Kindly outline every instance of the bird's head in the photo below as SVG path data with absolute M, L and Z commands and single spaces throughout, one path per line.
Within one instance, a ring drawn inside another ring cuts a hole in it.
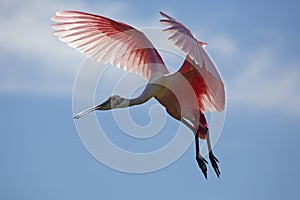
M 114 95 L 110 97 L 109 96 L 108 100 L 107 100 L 101 104 L 99 104 L 96 108 L 96 110 L 108 110 L 116 108 L 120 108 L 127 107 L 128 105 L 128 101 L 125 101 L 127 100 L 123 98 L 118 95 Z

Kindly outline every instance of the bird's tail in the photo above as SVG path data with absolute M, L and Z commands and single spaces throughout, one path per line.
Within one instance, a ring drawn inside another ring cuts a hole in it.
M 83 116 L 87 114 L 96 110 L 96 106 L 89 108 L 80 112 L 73 116 L 74 119 L 78 119 Z

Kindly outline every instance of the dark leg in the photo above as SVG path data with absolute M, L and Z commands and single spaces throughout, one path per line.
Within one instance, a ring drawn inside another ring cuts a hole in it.
M 196 160 L 202 172 L 206 179 L 207 179 L 207 166 L 206 168 L 207 161 L 201 156 L 200 151 L 199 144 L 199 140 L 197 132 L 198 132 L 197 129 L 196 129 L 184 119 L 181 119 L 182 122 L 188 127 L 192 130 L 195 136 L 195 142 L 196 156 Z
M 195 134 L 195 141 L 196 155 L 196 159 L 197 163 L 206 179 L 207 179 L 207 166 L 206 168 L 207 161 L 201 156 L 199 146 L 199 141 L 198 134 Z
M 218 160 L 213 154 L 210 140 L 209 131 L 207 130 L 206 136 L 208 148 L 209 154 L 209 158 L 213 168 L 214 168 L 214 170 L 218 178 L 219 178 L 221 173 L 220 172 L 218 165 L 219 160 L 218 162 Z

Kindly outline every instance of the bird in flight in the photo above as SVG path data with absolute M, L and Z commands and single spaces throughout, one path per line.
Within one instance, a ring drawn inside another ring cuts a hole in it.
M 108 98 L 108 100 L 100 104 L 87 109 L 75 115 L 74 118 L 77 119 L 95 110 L 107 110 L 132 106 L 141 104 L 153 97 L 166 108 L 167 113 L 177 120 L 183 123 L 194 133 L 195 139 L 196 160 L 204 176 L 207 180 L 207 161 L 200 155 L 199 138 L 207 141 L 210 162 L 217 176 L 220 177 L 220 171 L 218 165 L 218 159 L 214 156 L 210 139 L 209 127 L 204 114 L 206 112 L 223 111 L 225 106 L 225 93 L 224 84 L 220 75 L 214 63 L 204 48 L 206 43 L 197 40 L 190 30 L 181 23 L 175 19 L 160 11 L 162 18 L 159 22 L 167 27 L 162 31 L 170 35 L 169 40 L 185 53 L 185 59 L 182 65 L 178 71 L 170 74 L 161 56 L 147 37 L 140 31 L 129 25 L 102 16 L 76 11 L 65 10 L 67 11 L 59 11 L 51 18 L 55 23 L 51 26 L 55 30 L 54 34 L 62 41 L 66 43 L 71 47 L 100 63 L 113 65 L 128 71 L 133 71 L 145 78 L 148 82 L 142 93 L 136 98 L 129 99 L 114 95 Z

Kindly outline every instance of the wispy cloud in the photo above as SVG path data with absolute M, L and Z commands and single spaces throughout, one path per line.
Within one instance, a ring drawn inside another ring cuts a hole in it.
M 234 40 L 223 35 L 222 37 L 212 38 L 213 43 L 212 48 L 215 54 L 223 54 L 222 59 L 221 71 L 223 71 L 225 75 L 227 86 L 227 96 L 228 102 L 231 107 L 235 107 L 242 106 L 257 110 L 274 110 L 281 111 L 293 114 L 300 114 L 300 95 L 299 91 L 300 85 L 300 70 L 297 62 L 286 57 L 284 58 L 277 55 L 282 55 L 282 51 L 286 46 L 284 39 L 274 45 L 274 43 L 267 43 L 263 45 L 259 45 L 249 48 L 243 48 Z M 280 35 L 280 32 L 275 33 Z
M 122 14 L 127 5 L 120 3 L 101 3 L 101 7 L 94 4 L 88 4 L 80 0 L 74 1 L 46 1 L 32 0 L 24 2 L 4 0 L 0 2 L 1 6 L 0 19 L 1 28 L 0 47 L 0 51 L 2 55 L 1 71 L 5 70 L 5 74 L 0 75 L 0 92 L 5 93 L 28 93 L 54 95 L 69 95 L 72 91 L 72 87 L 76 72 L 84 57 L 57 40 L 57 39 L 52 33 L 50 17 L 58 10 L 67 9 L 84 10 L 92 13 L 94 9 L 99 8 L 103 14 L 117 16 Z
M 24 3 L 14 0 L 5 0 L 0 2 L 1 7 L 0 18 L 1 27 L 0 48 L 2 55 L 1 71 L 0 80 L 0 93 L 7 93 L 30 93 L 46 95 L 71 95 L 76 72 L 84 57 L 58 40 L 52 33 L 50 17 L 58 10 L 67 9 L 81 10 L 122 19 L 128 15 L 129 7 L 123 3 L 98 3 L 99 6 L 79 0 L 71 1 L 47 1 L 31 0 Z M 300 70 L 297 61 L 289 61 L 288 57 L 284 58 L 280 57 L 282 49 L 288 50 L 289 38 L 282 37 L 280 30 L 273 31 L 273 36 L 278 36 L 276 40 L 276 46 L 271 42 L 264 44 L 254 44 L 245 48 L 240 41 L 224 33 L 211 33 L 209 28 L 196 32 L 197 23 L 191 28 L 194 34 L 203 37 L 205 42 L 208 42 L 208 50 L 215 59 L 222 73 L 227 84 L 228 100 L 230 106 L 244 106 L 256 109 L 282 110 L 291 113 L 300 113 Z M 171 43 L 166 42 L 166 38 L 159 42 L 165 35 L 154 29 L 143 29 L 153 42 L 163 53 L 165 48 L 176 54 L 181 53 L 172 47 Z M 155 23 L 151 23 L 154 19 L 129 19 L 129 23 L 138 27 L 144 24 L 142 21 L 146 20 L 148 25 L 159 24 L 156 16 Z M 165 52 L 165 58 L 168 64 L 177 67 L 173 61 L 174 57 Z M 175 61 L 180 63 L 180 58 Z M 287 51 L 283 55 L 288 56 Z
M 295 67 L 293 63 L 289 63 L 288 61 L 284 62 L 279 58 L 272 54 L 272 49 L 266 47 L 265 49 L 254 52 L 245 62 L 244 70 L 237 74 L 229 82 L 229 86 L 228 90 L 230 95 L 229 98 L 233 104 L 237 104 L 251 107 L 251 109 L 269 109 L 300 114 L 300 95 L 299 91 L 300 85 L 300 70 Z
M 296 59 L 292 49 L 290 49 L 290 45 L 292 38 L 289 38 L 287 33 L 280 30 L 272 30 L 272 34 L 263 43 L 248 44 L 246 47 L 244 41 L 238 40 L 224 33 L 213 33 L 208 29 L 201 33 L 208 41 L 208 50 L 215 59 L 216 63 L 223 75 L 227 90 L 227 103 L 232 108 L 247 107 L 252 110 L 275 111 L 273 110 L 300 115 L 300 95 L 299 91 L 300 85 L 300 66 L 299 58 Z M 266 37 L 266 31 L 257 30 L 257 36 Z M 288 55 L 290 50 L 292 55 Z

